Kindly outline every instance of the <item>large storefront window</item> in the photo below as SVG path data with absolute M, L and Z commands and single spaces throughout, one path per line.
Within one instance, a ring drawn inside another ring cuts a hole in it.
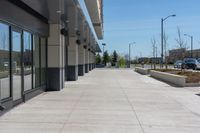
M 25 32 L 24 33 L 24 44 L 23 55 L 24 71 L 24 91 L 26 91 L 32 89 L 32 63 L 33 65 L 32 60 L 32 38 L 31 33 Z
M 9 72 L 10 68 L 10 54 L 9 49 L 10 51 L 9 42 L 9 26 L 8 26 L 4 24 L 0 23 L 0 89 L 1 93 L 0 91 L 1 96 L 0 98 L 3 99 L 10 97 L 10 70 Z
M 46 39 L 45 38 L 41 38 L 41 85 L 46 85 L 46 64 L 47 66 L 46 61 Z
M 34 61 L 33 70 L 34 68 L 33 77 L 34 77 L 33 80 L 34 85 L 32 86 L 35 88 L 40 87 L 41 83 L 40 85 L 40 40 L 38 36 L 34 35 L 33 40 L 33 57 Z
M 11 28 L 11 33 L 10 30 L 10 26 L 6 25 L 7 24 L 0 23 L 0 100 L 5 99 L 11 97 L 11 89 L 12 87 L 13 97 L 14 100 L 18 100 L 22 95 L 21 96 L 22 89 L 25 91 L 45 85 L 46 85 L 46 72 L 47 62 L 46 58 L 47 54 L 46 43 L 46 38 L 41 38 L 38 36 L 25 31 L 24 31 L 22 35 L 22 30 L 15 28 Z M 11 75 L 11 67 L 10 62 L 12 61 L 12 77 Z

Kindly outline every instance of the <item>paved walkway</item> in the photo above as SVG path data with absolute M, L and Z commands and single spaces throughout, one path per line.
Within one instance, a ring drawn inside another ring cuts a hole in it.
M 60 92 L 48 92 L 40 95 L 26 103 L 19 106 L 9 112 L 0 118 L 0 133 L 200 133 L 200 97 L 195 95 L 196 94 L 200 93 L 200 88 L 177 88 L 169 86 L 169 85 L 148 77 L 140 75 L 131 70 L 97 69 L 84 76 L 86 77 L 81 77 L 79 81 L 66 83 L 66 88 Z

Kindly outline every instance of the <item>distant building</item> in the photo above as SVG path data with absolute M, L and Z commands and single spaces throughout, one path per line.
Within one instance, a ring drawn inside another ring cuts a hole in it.
M 177 49 L 169 50 L 169 56 L 167 58 L 168 63 L 173 63 L 178 60 L 183 60 L 185 58 L 190 58 L 191 56 L 191 50 L 187 50 L 184 48 L 180 49 Z M 196 49 L 192 51 L 192 57 L 195 58 L 200 58 L 200 49 Z
M 177 49 L 169 50 L 169 56 L 167 58 L 167 62 L 169 63 L 173 63 L 178 60 L 183 60 L 181 59 L 185 58 L 186 53 L 186 49 L 184 48 L 180 48 L 182 49 Z
M 142 57 L 138 59 L 138 63 L 149 63 L 150 59 L 151 58 L 146 57 Z
M 144 63 L 146 64 L 147 63 L 154 63 L 159 64 L 161 62 L 162 58 L 160 57 L 150 57 L 152 58 L 146 57 L 142 57 L 138 59 L 138 63 L 141 63 L 139 64 Z
M 195 58 L 200 58 L 200 49 L 196 49 L 192 51 L 192 57 Z M 191 57 L 191 50 L 187 50 L 186 55 L 187 58 Z
M 161 57 L 152 57 L 151 59 L 150 57 L 150 62 L 148 63 L 154 63 L 158 64 L 161 63 L 162 59 Z

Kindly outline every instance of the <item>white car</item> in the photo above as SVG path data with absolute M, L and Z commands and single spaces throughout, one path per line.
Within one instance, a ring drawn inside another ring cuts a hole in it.
M 181 60 L 179 60 L 174 63 L 174 68 L 181 68 L 183 63 L 183 61 Z

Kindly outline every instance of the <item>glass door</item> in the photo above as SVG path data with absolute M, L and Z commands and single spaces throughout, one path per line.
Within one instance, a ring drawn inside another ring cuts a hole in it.
M 11 97 L 10 82 L 10 43 L 9 39 L 10 41 L 9 32 L 9 26 L 5 24 L 1 23 L 0 24 L 0 100 L 4 99 L 9 98 Z
M 22 34 L 21 32 L 16 30 L 12 30 L 12 50 L 11 54 L 12 58 L 12 87 L 13 97 L 13 101 L 17 101 L 22 99 Z
M 22 90 L 27 91 L 32 89 L 32 63 L 33 65 L 32 56 L 32 37 L 31 33 L 27 32 L 23 32 L 23 63 L 22 61 L 23 65 L 23 77 L 24 85 L 23 83 L 24 88 L 23 86 L 24 89 Z

